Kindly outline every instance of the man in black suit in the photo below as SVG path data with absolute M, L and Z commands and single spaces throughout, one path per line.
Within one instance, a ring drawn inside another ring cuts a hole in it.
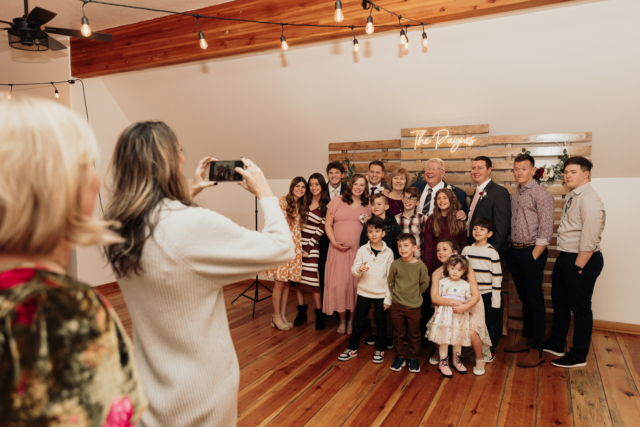
M 467 198 L 465 191 L 452 185 L 447 184 L 443 179 L 445 174 L 445 164 L 440 158 L 433 158 L 428 160 L 425 166 L 424 176 L 425 181 L 414 183 L 412 186 L 419 189 L 422 195 L 416 208 L 416 212 L 420 212 L 427 216 L 431 214 L 435 205 L 435 198 L 436 192 L 442 188 L 450 188 L 454 193 L 460 204 L 460 211 L 457 215 L 458 219 L 464 220 L 468 211 Z
M 493 225 L 493 235 L 489 239 L 489 243 L 497 250 L 501 257 L 503 257 L 507 248 L 511 221 L 511 210 L 510 195 L 507 189 L 493 182 L 490 177 L 492 166 L 492 162 L 490 158 L 484 156 L 480 156 L 475 158 L 472 164 L 472 178 L 477 185 L 476 191 L 473 197 L 469 209 L 468 220 L 467 224 L 470 231 L 471 225 L 476 218 L 483 217 L 489 219 Z M 475 241 L 472 232 L 468 232 L 468 242 L 471 246 Z

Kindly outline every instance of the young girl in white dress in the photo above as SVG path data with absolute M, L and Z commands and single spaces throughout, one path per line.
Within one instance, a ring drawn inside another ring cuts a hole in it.
M 469 303 L 472 297 L 470 284 L 466 281 L 469 264 L 466 257 L 455 254 L 449 257 L 444 267 L 444 277 L 438 282 L 438 294 L 433 302 L 439 306 L 427 326 L 427 338 L 439 345 L 440 362 L 439 369 L 442 375 L 448 378 L 453 377 L 448 361 L 448 347 L 452 344 L 454 356 L 452 366 L 459 373 L 466 374 L 467 370 L 461 362 L 460 357 L 462 346 L 471 346 L 470 333 L 470 322 L 469 311 L 472 307 Z

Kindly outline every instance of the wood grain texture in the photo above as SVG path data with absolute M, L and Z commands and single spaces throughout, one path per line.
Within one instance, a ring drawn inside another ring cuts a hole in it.
M 400 148 L 401 141 L 398 139 L 394 140 L 366 141 L 359 142 L 339 143 L 329 143 L 329 151 L 356 150 L 371 150 L 388 148 Z

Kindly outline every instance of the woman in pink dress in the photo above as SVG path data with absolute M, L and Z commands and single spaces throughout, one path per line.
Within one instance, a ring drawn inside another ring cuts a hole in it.
M 351 270 L 359 245 L 360 234 L 363 227 L 362 217 L 371 217 L 372 213 L 369 204 L 369 192 L 367 180 L 364 175 L 357 174 L 352 177 L 343 195 L 335 197 L 328 206 L 325 226 L 326 234 L 331 243 L 328 254 L 326 266 L 325 295 L 323 305 L 323 312 L 330 315 L 336 310 L 340 316 L 340 325 L 337 332 L 341 334 L 351 333 L 353 317 L 352 315 L 346 328 L 346 311 L 353 312 L 356 302 L 358 278 L 352 275 Z

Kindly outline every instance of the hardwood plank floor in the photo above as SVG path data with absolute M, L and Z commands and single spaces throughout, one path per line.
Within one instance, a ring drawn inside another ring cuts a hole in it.
M 305 303 L 309 306 L 309 319 L 306 324 L 287 332 L 270 328 L 271 300 L 257 303 L 255 318 L 252 317 L 253 302 L 245 298 L 232 302 L 252 281 L 226 286 L 224 295 L 231 332 L 241 369 L 238 409 L 238 426 L 357 426 L 414 427 L 521 426 L 628 427 L 640 425 L 640 336 L 604 331 L 594 331 L 586 368 L 564 369 L 553 367 L 549 362 L 555 358 L 546 354 L 546 363 L 534 369 L 520 369 L 515 364 L 527 354 L 506 354 L 502 348 L 518 339 L 520 331 L 512 330 L 500 342 L 495 361 L 487 365 L 485 376 L 477 377 L 471 372 L 473 364 L 465 362 L 470 373 L 445 380 L 428 360 L 435 348 L 432 343 L 422 342 L 420 357 L 421 372 L 412 375 L 406 368 L 400 372 L 389 371 L 395 350 L 388 350 L 383 364 L 372 364 L 373 347 L 361 344 L 358 357 L 341 363 L 336 358 L 347 347 L 348 337 L 336 334 L 338 320 L 334 317 L 327 320 L 327 329 L 315 331 L 312 297 L 306 293 Z M 111 302 L 131 337 L 132 324 L 122 295 L 117 287 L 111 286 L 102 294 Z M 295 292 L 290 293 L 286 316 L 292 322 L 296 312 Z M 368 336 L 371 327 L 367 324 L 363 337 Z M 268 296 L 268 291 L 261 289 L 260 297 Z

